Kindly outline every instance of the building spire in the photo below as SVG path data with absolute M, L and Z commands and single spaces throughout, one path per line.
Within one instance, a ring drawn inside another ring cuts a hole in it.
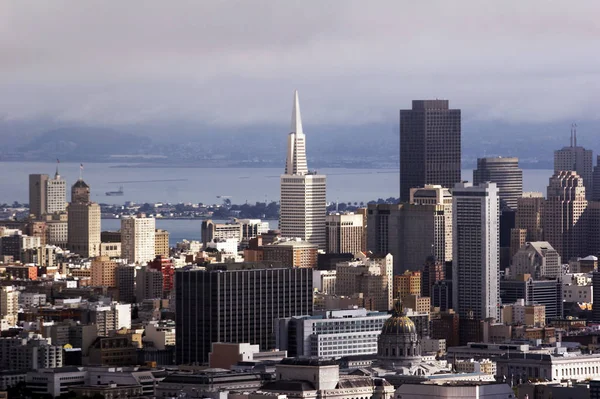
M 300 110 L 298 94 L 298 90 L 295 90 L 294 95 L 294 99 L 292 116 L 291 127 L 291 132 L 294 133 L 303 133 L 301 117 Z

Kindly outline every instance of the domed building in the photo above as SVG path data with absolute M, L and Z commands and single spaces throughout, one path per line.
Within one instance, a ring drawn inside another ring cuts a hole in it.
M 382 367 L 394 369 L 400 367 L 410 367 L 418 364 L 422 362 L 420 337 L 419 337 L 414 323 L 411 319 L 404 315 L 402 306 L 400 301 L 396 301 L 392 316 L 385 322 L 378 340 L 378 359 Z

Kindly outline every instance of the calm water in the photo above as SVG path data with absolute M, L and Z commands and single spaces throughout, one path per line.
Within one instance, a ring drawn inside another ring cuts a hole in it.
M 85 164 L 84 179 L 91 186 L 93 200 L 97 202 L 122 204 L 126 201 L 143 202 L 164 202 L 221 203 L 217 196 L 230 196 L 233 203 L 265 201 L 279 201 L 279 179 L 282 169 L 260 168 L 120 168 L 115 164 Z M 399 197 L 399 174 L 397 170 L 345 169 L 324 169 L 319 172 L 327 174 L 327 201 L 356 202 L 367 201 L 378 198 Z M 0 162 L 0 203 L 28 202 L 28 175 L 34 173 L 46 173 L 52 175 L 57 165 L 53 163 Z M 159 220 L 156 227 L 170 231 L 171 246 L 183 239 L 200 240 L 201 220 Z M 552 170 L 524 170 L 524 191 L 545 191 L 548 179 L 552 174 Z M 70 186 L 79 177 L 79 163 L 61 163 L 60 172 Z M 119 230 L 121 220 L 109 220 L 103 219 L 102 230 Z M 116 190 L 123 185 L 124 195 L 116 197 L 105 197 L 104 192 Z M 472 181 L 472 170 L 463 170 L 463 179 Z M 150 180 L 169 180 L 184 179 L 184 181 L 148 182 Z M 277 228 L 277 221 L 270 221 L 272 228 Z
M 233 203 L 279 201 L 279 177 L 283 169 L 263 168 L 187 168 L 183 167 L 171 168 L 120 168 L 115 164 L 85 164 L 84 179 L 91 187 L 93 200 L 97 202 L 123 204 L 126 200 L 140 203 L 149 202 L 164 202 L 221 203 L 217 196 L 230 196 Z M 378 198 L 399 197 L 399 174 L 397 170 L 350 169 L 323 169 L 319 171 L 327 175 L 327 201 L 354 202 L 367 201 Z M 0 162 L 0 203 L 24 202 L 28 202 L 28 175 L 34 173 L 45 173 L 53 176 L 56 165 L 51 163 Z M 548 170 L 524 170 L 524 191 L 544 191 L 552 172 Z M 60 163 L 60 172 L 70 187 L 79 176 L 79 164 L 71 163 Z M 108 191 L 116 191 L 122 185 L 124 190 L 124 196 L 108 197 L 103 194 Z M 463 170 L 463 179 L 472 181 L 472 170 Z M 164 180 L 161 182 L 153 182 L 149 180 Z M 181 181 L 163 181 L 176 179 Z

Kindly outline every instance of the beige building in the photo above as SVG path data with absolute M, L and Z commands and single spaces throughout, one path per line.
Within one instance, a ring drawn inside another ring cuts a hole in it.
M 71 202 L 68 206 L 68 241 L 67 246 L 69 250 L 86 258 L 91 258 L 100 255 L 101 212 L 100 206 L 90 200 L 90 187 L 80 178 L 72 187 L 71 194 L 72 198 Z
M 206 248 L 207 243 L 217 240 L 224 240 L 233 238 L 238 240 L 238 242 L 242 242 L 243 232 L 242 224 L 238 222 L 228 223 L 216 223 L 212 220 L 208 219 L 202 222 L 201 229 L 201 238 L 204 245 Z
M 263 257 L 263 261 L 268 262 L 282 262 L 283 266 L 289 266 L 297 268 L 315 268 L 317 264 L 318 249 L 317 245 L 300 239 L 288 239 L 282 238 L 280 240 L 262 247 Z
M 350 297 L 358 294 L 362 294 L 364 301 L 364 307 L 370 310 L 387 311 L 391 309 L 393 305 L 393 258 L 391 254 L 387 254 L 384 258 L 369 258 L 362 256 L 356 261 L 338 263 L 336 267 L 336 284 L 335 289 L 336 295 Z
M 319 249 L 326 250 L 326 176 L 308 170 L 306 155 L 306 137 L 303 131 L 297 90 L 294 96 L 294 101 L 291 128 L 288 138 L 286 165 L 285 172 L 280 178 L 280 213 L 279 226 L 282 237 L 292 238 L 298 237 L 311 243 L 316 244 Z
M 412 271 L 407 270 L 403 274 L 394 276 L 394 297 L 402 299 L 409 295 L 421 295 L 421 287 L 422 277 L 420 271 Z
M 528 274 L 532 275 L 534 279 L 549 278 L 557 278 L 561 276 L 561 258 L 557 251 L 547 242 L 542 241 L 538 242 L 528 242 L 517 251 L 513 258 L 510 275 L 514 278 L 519 275 Z
M 547 197 L 543 209 L 543 227 L 545 239 L 554 247 L 564 261 L 574 258 L 587 256 L 586 225 L 583 216 L 588 204 L 582 178 L 574 171 L 557 171 L 550 179 L 547 191 Z
M 62 179 L 58 172 L 58 167 L 57 169 L 54 178 L 46 180 L 46 206 L 45 213 L 47 214 L 62 213 L 66 211 L 66 181 Z
M 497 367 L 496 363 L 488 359 L 483 359 L 475 361 L 473 358 L 469 360 L 460 360 L 455 363 L 456 372 L 461 373 L 484 373 L 496 376 Z
M 431 298 L 413 294 L 403 296 L 402 300 L 402 304 L 404 308 L 408 308 L 412 309 L 418 313 L 430 313 L 431 309 Z
M 168 257 L 170 253 L 170 249 L 169 242 L 170 235 L 168 231 L 160 229 L 155 229 L 155 255 L 162 255 Z
M 121 244 L 120 242 L 102 242 L 100 245 L 100 256 L 105 256 L 111 258 L 120 258 L 122 253 L 122 249 Z
M 62 248 L 67 248 L 68 236 L 68 214 L 65 212 L 59 213 L 47 214 L 45 218 L 47 238 L 47 243 L 50 245 L 54 245 L 58 246 Z
M 522 246 L 526 244 L 527 240 L 527 230 L 520 228 L 511 228 L 510 245 L 510 255 L 511 263 L 514 256 L 519 250 Z
M 121 242 L 122 258 L 126 259 L 129 263 L 142 264 L 152 261 L 155 257 L 155 219 L 142 216 L 137 217 L 125 217 L 121 219 Z
M 0 288 L 0 331 L 3 325 L 9 327 L 15 326 L 18 320 L 19 302 L 19 291 L 15 288 L 11 286 L 4 286 Z
M 512 325 L 522 325 L 530 327 L 544 327 L 546 317 L 545 310 L 545 306 L 537 304 L 529 305 L 525 304 L 525 299 L 520 299 L 517 303 L 511 304 L 503 305 L 502 310 L 502 321 L 507 324 Z
M 348 213 L 344 214 L 331 214 L 326 216 L 326 253 L 349 253 L 353 254 L 366 250 L 363 246 L 365 230 L 363 223 L 363 216 L 359 214 Z
M 91 263 L 91 283 L 93 286 L 116 287 L 116 283 L 115 276 L 116 270 L 118 263 L 112 260 L 107 256 L 100 256 L 93 259 Z

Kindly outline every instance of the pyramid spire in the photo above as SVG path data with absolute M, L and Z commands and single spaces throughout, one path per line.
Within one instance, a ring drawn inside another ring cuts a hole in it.
M 301 117 L 300 110 L 298 94 L 298 90 L 295 90 L 292 116 L 291 127 L 291 132 L 294 133 L 303 133 Z

